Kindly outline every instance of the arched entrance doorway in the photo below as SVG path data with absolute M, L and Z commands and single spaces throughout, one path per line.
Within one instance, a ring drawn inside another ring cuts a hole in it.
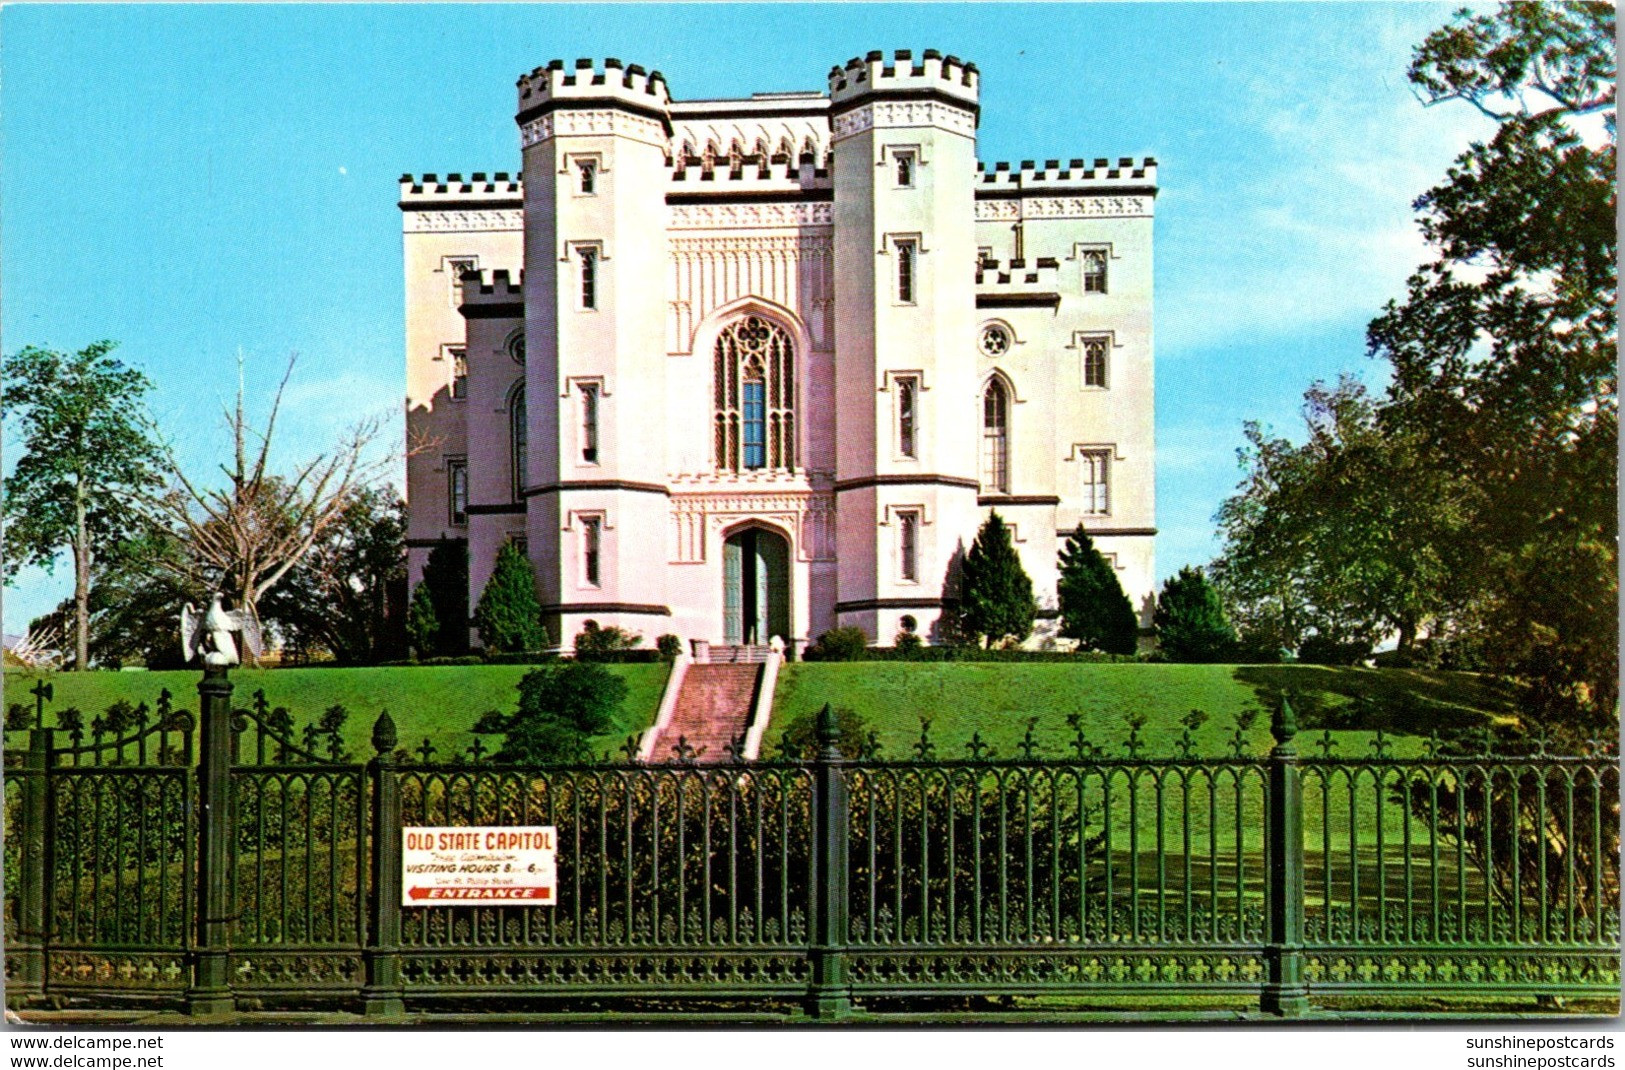
M 789 578 L 789 546 L 785 538 L 763 528 L 749 527 L 729 535 L 724 544 L 724 639 L 727 644 L 766 644 L 774 635 L 788 640 L 790 633 Z

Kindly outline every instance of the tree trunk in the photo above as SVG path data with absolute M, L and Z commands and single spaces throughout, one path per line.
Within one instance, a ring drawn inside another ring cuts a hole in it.
M 90 550 L 83 480 L 82 476 L 76 488 L 75 501 L 75 535 L 73 547 L 75 578 L 75 671 L 82 672 L 88 670 L 88 601 L 90 581 Z

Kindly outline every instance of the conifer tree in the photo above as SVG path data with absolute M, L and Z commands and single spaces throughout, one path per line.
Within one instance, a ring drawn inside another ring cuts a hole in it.
M 1037 608 L 1033 597 L 1031 581 L 1023 569 L 1011 539 L 1009 528 L 995 510 L 983 525 L 963 561 L 961 577 L 960 629 L 969 636 L 985 640 L 991 646 L 1006 642 L 1019 643 L 1030 636 Z
M 408 635 L 414 655 L 420 658 L 431 655 L 435 652 L 440 630 L 440 626 L 436 613 L 432 591 L 428 582 L 424 580 L 416 586 L 408 614 L 407 627 Z
M 436 620 L 439 625 L 435 645 L 426 652 L 455 657 L 467 652 L 468 636 L 468 556 L 466 539 L 444 539 L 437 542 L 430 551 L 423 575 L 423 584 L 429 588 Z
M 540 604 L 536 596 L 534 573 L 529 560 L 513 542 L 507 542 L 500 551 L 492 574 L 485 587 L 475 612 L 475 620 L 481 639 L 487 650 L 509 652 L 539 649 L 543 644 L 544 632 L 540 620 Z
M 1081 525 L 1068 537 L 1059 557 L 1058 596 L 1062 636 L 1078 640 L 1082 649 L 1129 655 L 1135 653 L 1138 634 L 1138 622 L 1131 603 L 1121 586 L 1113 566 L 1096 547 Z
M 1154 617 L 1161 651 L 1170 660 L 1178 662 L 1218 662 L 1234 657 L 1237 643 L 1236 633 L 1226 618 L 1218 593 L 1201 569 L 1187 566 L 1167 580 L 1158 599 Z

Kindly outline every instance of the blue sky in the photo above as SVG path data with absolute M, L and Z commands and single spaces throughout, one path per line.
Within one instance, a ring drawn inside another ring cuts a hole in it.
M 396 180 L 401 173 L 518 169 L 513 87 L 516 76 L 555 57 L 612 56 L 662 70 L 679 99 L 823 87 L 829 66 L 871 49 L 936 48 L 974 60 L 984 73 L 979 153 L 984 160 L 1155 155 L 1161 166 L 1156 228 L 1156 299 L 1159 573 L 1211 559 L 1218 547 L 1210 517 L 1240 477 L 1235 458 L 1244 419 L 1293 430 L 1304 387 L 1346 371 L 1380 383 L 1383 369 L 1364 356 L 1364 326 L 1425 256 L 1409 205 L 1488 124 L 1465 106 L 1423 109 L 1403 79 L 1411 49 L 1458 4 L 1093 4 L 797 5 L 8 6 L 0 14 L 0 281 L 6 354 L 28 343 L 69 349 L 106 337 L 156 382 L 155 412 L 195 468 L 223 445 L 219 413 L 235 386 L 237 350 L 247 353 L 250 390 L 266 396 L 290 351 L 301 353 L 280 453 L 291 464 L 362 416 L 385 412 L 398 422 L 403 377 L 401 247 Z M 69 569 L 25 572 L 5 596 L 4 629 L 17 632 L 69 591 Z

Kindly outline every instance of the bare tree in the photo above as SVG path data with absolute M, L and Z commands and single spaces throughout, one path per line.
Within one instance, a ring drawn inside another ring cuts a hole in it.
M 258 621 L 260 601 L 345 513 L 355 493 L 376 481 L 394 460 L 389 456 L 374 456 L 371 448 L 382 428 L 377 416 L 355 423 L 331 449 L 302 462 L 285 475 L 271 471 L 272 444 L 285 390 L 298 360 L 291 354 L 262 429 L 254 426 L 246 413 L 243 359 L 239 353 L 239 379 L 235 406 L 224 415 L 233 443 L 232 463 L 220 465 L 226 484 L 212 487 L 186 475 L 167 442 L 162 449 L 171 483 L 167 493 L 147 500 L 155 520 L 187 548 L 173 566 L 189 584 L 201 590 L 222 589 Z

